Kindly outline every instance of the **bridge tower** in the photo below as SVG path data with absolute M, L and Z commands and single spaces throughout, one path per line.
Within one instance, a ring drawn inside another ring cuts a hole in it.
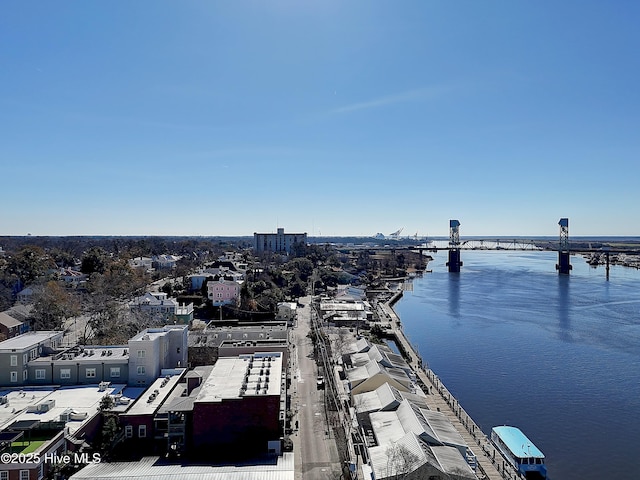
M 448 271 L 452 273 L 460 272 L 460 268 L 463 264 L 460 258 L 460 245 L 459 230 L 460 222 L 457 220 L 450 220 L 450 232 L 449 251 L 448 256 L 449 260 L 446 265 L 448 266 Z
M 568 229 L 568 218 L 561 218 L 559 222 L 560 230 L 559 251 L 558 264 L 556 264 L 556 268 L 560 274 L 569 274 L 572 269 L 572 265 L 570 263 L 569 236 Z

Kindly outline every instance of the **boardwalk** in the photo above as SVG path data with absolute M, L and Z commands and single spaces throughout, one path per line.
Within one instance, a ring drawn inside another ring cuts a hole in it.
M 427 402 L 430 409 L 444 413 L 476 455 L 479 467 L 477 473 L 478 477 L 492 480 L 517 479 L 522 478 L 511 465 L 506 462 L 499 451 L 493 447 L 484 434 L 435 374 L 429 369 L 422 366 L 422 362 L 418 354 L 405 336 L 399 318 L 390 305 L 402 294 L 398 293 L 387 302 L 378 305 L 378 312 L 382 321 L 382 327 L 389 326 L 399 346 L 407 355 L 407 361 L 415 372 L 422 383 L 422 387 L 427 394 Z

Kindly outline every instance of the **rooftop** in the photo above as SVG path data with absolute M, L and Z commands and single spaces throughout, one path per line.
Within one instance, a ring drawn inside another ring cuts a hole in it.
M 539 458 L 544 458 L 544 455 L 522 431 L 516 427 L 506 426 L 499 426 L 492 429 L 502 440 L 505 444 L 517 457 L 524 458 L 530 457 Z
M 98 412 L 98 407 L 102 398 L 106 395 L 119 393 L 125 385 L 111 385 L 102 389 L 97 385 L 78 386 L 56 388 L 50 387 L 42 388 L 5 391 L 1 392 L 1 396 L 6 396 L 7 403 L 0 410 L 0 429 L 5 429 L 16 421 L 24 421 L 57 422 L 61 421 L 61 415 L 72 412 L 76 413 L 77 420 L 66 420 L 66 426 L 71 434 L 78 430 L 81 426 Z M 44 408 L 38 408 L 38 405 L 44 405 Z
M 176 385 L 180 380 L 186 370 L 181 368 L 181 373 L 158 378 L 154 382 L 138 399 L 124 415 L 126 416 L 133 415 L 150 415 L 157 411 L 169 396 Z
M 262 463 L 254 463 L 250 465 L 226 465 L 222 466 L 208 465 L 188 465 L 163 463 L 159 457 L 146 457 L 137 462 L 108 462 L 90 464 L 72 476 L 72 480 L 106 480 L 110 479 L 127 480 L 147 479 L 160 480 L 238 480 L 294 480 L 294 453 L 285 453 L 281 456 Z
M 164 336 L 172 330 L 183 330 L 187 329 L 187 325 L 167 325 L 163 327 L 153 328 L 149 328 L 139 333 L 130 339 L 129 341 L 149 341 L 156 338 Z
M 64 332 L 60 331 L 31 331 L 6 340 L 1 342 L 0 343 L 0 351 L 21 350 L 35 346 L 42 342 L 58 337 L 62 338 Z
M 278 352 L 271 352 L 267 353 L 258 353 L 236 357 L 219 358 L 209 376 L 203 382 L 199 393 L 195 402 L 220 402 L 227 399 L 236 399 L 244 396 L 265 395 L 280 395 L 281 391 L 282 361 L 282 354 Z
M 83 347 L 73 347 L 54 354 L 55 355 L 42 356 L 30 361 L 30 364 L 36 365 L 40 363 L 47 364 L 55 360 L 57 364 L 74 364 L 79 363 L 83 364 L 92 363 L 101 363 L 110 364 L 127 362 L 129 358 L 129 346 L 85 346 Z

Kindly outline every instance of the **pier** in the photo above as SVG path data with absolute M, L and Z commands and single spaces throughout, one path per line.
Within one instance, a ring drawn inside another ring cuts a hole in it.
M 393 308 L 393 304 L 401 298 L 403 294 L 400 289 L 386 302 L 378 304 L 378 311 L 383 329 L 386 327 L 388 334 L 395 342 L 404 357 L 417 376 L 419 385 L 427 395 L 426 399 L 429 409 L 444 413 L 477 457 L 477 475 L 479 479 L 502 480 L 513 480 L 523 478 L 507 461 L 491 442 L 438 377 L 423 361 L 418 351 L 409 341 L 403 331 L 400 319 Z

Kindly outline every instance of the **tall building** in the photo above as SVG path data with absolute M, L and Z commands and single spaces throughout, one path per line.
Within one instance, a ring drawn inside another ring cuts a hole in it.
M 307 233 L 284 233 L 284 228 L 278 228 L 276 233 L 254 233 L 254 249 L 255 253 L 269 252 L 284 253 L 290 254 L 293 244 L 300 243 L 306 244 L 307 240 Z

